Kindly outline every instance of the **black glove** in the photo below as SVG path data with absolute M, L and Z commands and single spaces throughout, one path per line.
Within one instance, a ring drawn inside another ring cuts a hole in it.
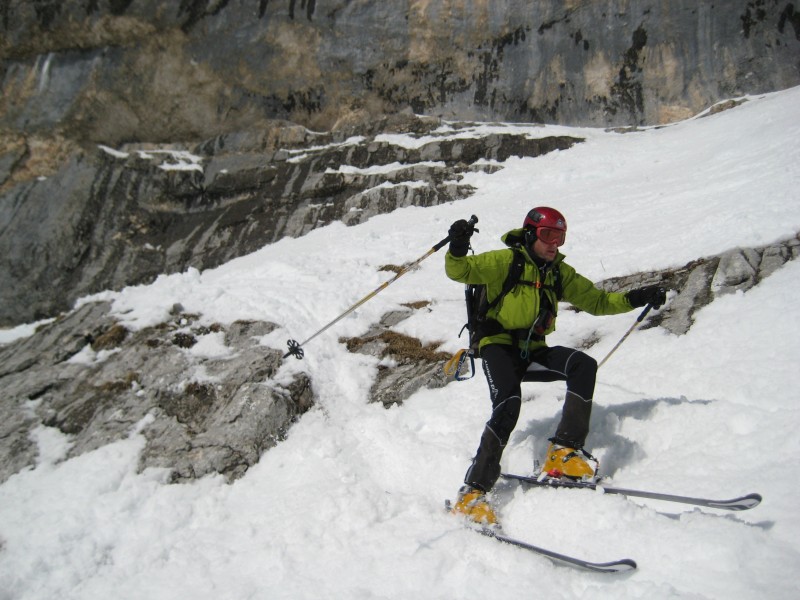
M 470 239 L 475 230 L 474 225 L 469 223 L 465 219 L 460 219 L 452 224 L 448 232 L 448 236 L 450 239 L 449 251 L 453 256 L 460 257 L 466 256 L 470 243 Z
M 629 291 L 626 295 L 628 300 L 633 308 L 643 307 L 648 304 L 652 305 L 656 309 L 663 305 L 666 301 L 666 292 L 665 288 L 654 285 L 652 286 L 647 286 Z

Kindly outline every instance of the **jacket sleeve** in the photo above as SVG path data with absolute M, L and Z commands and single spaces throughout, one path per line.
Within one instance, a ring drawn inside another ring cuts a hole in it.
M 452 280 L 467 284 L 476 284 L 501 285 L 507 275 L 513 252 L 509 249 L 503 249 L 470 256 L 458 257 L 453 256 L 449 251 L 445 254 L 445 270 L 448 277 Z
M 579 309 L 594 315 L 610 315 L 628 312 L 633 309 L 624 293 L 612 292 L 607 292 L 598 288 L 587 278 L 579 274 L 569 265 L 562 263 L 560 267 L 563 290 L 563 299 Z

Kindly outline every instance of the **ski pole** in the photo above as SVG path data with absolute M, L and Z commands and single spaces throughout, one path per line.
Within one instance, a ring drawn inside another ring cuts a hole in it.
M 627 338 L 633 331 L 643 320 L 648 313 L 653 307 L 653 305 L 648 303 L 644 309 L 633 324 L 612 349 L 598 365 L 598 369 L 602 366 Z
M 422 256 L 412 263 L 400 269 L 394 277 L 382 284 L 312 335 L 304 341 L 300 343 L 293 339 L 288 340 L 287 344 L 289 349 L 283 356 L 284 359 L 291 355 L 298 359 L 302 359 L 304 355 L 303 347 L 309 342 L 371 299 L 384 289 L 403 275 L 418 265 L 424 260 L 450 242 L 450 237 L 449 235 L 436 244 Z M 477 216 L 472 215 L 468 222 L 469 225 L 475 225 L 478 221 Z

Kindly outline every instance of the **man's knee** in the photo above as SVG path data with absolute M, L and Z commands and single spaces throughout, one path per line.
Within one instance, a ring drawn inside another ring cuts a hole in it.
M 518 395 L 507 398 L 496 406 L 488 424 L 497 435 L 503 445 L 506 444 L 517 422 L 521 408 L 521 399 Z
M 598 363 L 593 357 L 581 351 L 577 351 L 569 358 L 568 373 L 577 372 L 587 375 L 595 376 L 598 369 Z
M 580 396 L 585 400 L 592 400 L 598 367 L 596 360 L 587 354 L 576 350 L 574 354 L 570 356 L 567 366 L 566 372 L 567 376 L 567 389 Z

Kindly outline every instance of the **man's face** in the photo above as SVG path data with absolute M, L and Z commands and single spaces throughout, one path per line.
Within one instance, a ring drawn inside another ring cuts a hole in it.
M 558 244 L 548 244 L 540 239 L 537 239 L 532 246 L 533 251 L 536 256 L 548 262 L 553 261 L 556 257 L 558 249 Z
M 567 230 L 547 227 L 541 227 L 536 229 L 536 239 L 532 247 L 533 253 L 539 258 L 549 262 L 556 258 L 558 247 L 564 244 Z

